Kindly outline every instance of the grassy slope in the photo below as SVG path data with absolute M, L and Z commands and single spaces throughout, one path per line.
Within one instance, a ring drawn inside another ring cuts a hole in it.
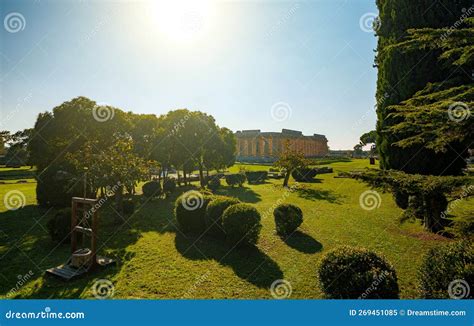
M 17 276 L 26 274 L 31 270 L 34 274 L 31 280 L 17 292 L 16 297 L 91 298 L 91 285 L 99 278 L 108 278 L 115 283 L 115 298 L 271 298 L 269 288 L 274 280 L 283 278 L 291 282 L 293 290 L 292 298 L 322 298 L 315 273 L 322 254 L 338 245 L 344 244 L 368 247 L 384 254 L 394 265 L 398 274 L 402 298 L 416 298 L 416 270 L 425 251 L 447 240 L 426 232 L 417 224 L 398 225 L 397 218 L 400 213 L 389 194 L 383 194 L 380 208 L 370 211 L 363 210 L 359 205 L 359 196 L 368 187 L 354 180 L 334 178 L 334 174 L 320 175 L 316 183 L 304 184 L 304 189 L 288 194 L 280 185 L 281 181 L 275 179 L 263 185 L 246 185 L 244 189 L 224 187 L 218 192 L 239 197 L 243 201 L 255 204 L 264 217 L 262 233 L 257 249 L 250 251 L 230 250 L 224 243 L 208 238 L 197 239 L 183 236 L 176 228 L 172 210 L 176 195 L 168 199 L 159 199 L 142 204 L 137 212 L 123 225 L 114 224 L 110 207 L 102 210 L 100 235 L 101 253 L 118 259 L 118 265 L 69 283 L 43 276 L 44 269 L 63 263 L 69 255 L 69 247 L 52 245 L 45 228 L 46 220 L 55 212 L 41 210 L 35 205 L 34 184 L 0 185 L 0 196 L 13 189 L 21 190 L 27 199 L 27 204 L 22 210 L 6 211 L 1 201 L 0 206 L 0 251 L 0 296 L 4 296 L 17 282 Z M 300 231 L 285 242 L 274 234 L 273 217 L 267 213 L 279 198 L 298 205 L 304 210 L 305 220 Z M 336 172 L 369 166 L 365 159 L 348 163 L 344 162 L 330 164 Z M 472 200 L 464 202 L 455 209 L 463 209 L 474 204 Z

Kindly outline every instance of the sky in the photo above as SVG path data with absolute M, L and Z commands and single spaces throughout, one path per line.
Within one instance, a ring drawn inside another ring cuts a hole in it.
M 51 110 L 63 102 L 78 96 L 85 96 L 93 100 L 137 113 L 163 114 L 173 109 L 184 108 L 203 111 L 214 116 L 218 125 L 234 130 L 257 129 L 264 131 L 279 131 L 283 128 L 299 130 L 308 135 L 316 133 L 326 135 L 330 149 L 352 149 L 362 133 L 375 129 L 375 100 L 376 70 L 373 63 L 377 39 L 370 27 L 371 19 L 377 15 L 375 0 L 267 1 L 167 1 L 1 0 L 0 5 L 0 95 L 0 129 L 13 131 L 33 127 L 38 113 Z

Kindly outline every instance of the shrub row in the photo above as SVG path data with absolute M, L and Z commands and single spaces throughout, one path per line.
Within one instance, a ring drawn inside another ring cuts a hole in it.
M 238 186 L 242 186 L 246 179 L 246 176 L 243 174 L 237 173 L 235 174 L 229 174 L 225 176 L 226 183 L 230 186 L 233 186 L 231 187 L 238 185 Z
M 317 174 L 317 170 L 313 168 L 298 168 L 292 171 L 292 177 L 298 182 L 310 182 L 314 179 Z
M 248 182 L 251 183 L 260 183 L 265 182 L 266 179 L 267 181 L 268 173 L 267 171 L 246 171 L 245 174 L 245 176 Z
M 251 205 L 241 203 L 237 199 L 223 196 L 214 196 L 195 191 L 189 191 L 180 196 L 175 203 L 175 215 L 181 230 L 186 233 L 202 234 L 208 229 L 208 233 L 217 237 L 224 237 L 230 245 L 235 246 L 256 245 L 261 228 L 259 212 Z

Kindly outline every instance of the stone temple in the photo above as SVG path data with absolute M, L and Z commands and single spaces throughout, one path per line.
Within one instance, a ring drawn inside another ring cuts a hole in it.
M 273 162 L 278 158 L 279 154 L 284 148 L 286 143 L 289 142 L 291 148 L 296 149 L 304 153 L 305 157 L 309 158 L 316 157 L 321 157 L 328 154 L 327 138 L 323 135 L 317 134 L 310 136 L 303 135 L 301 131 L 282 129 L 282 132 L 262 132 L 259 130 L 247 130 L 237 131 L 235 134 L 237 141 L 237 161 L 246 162 Z

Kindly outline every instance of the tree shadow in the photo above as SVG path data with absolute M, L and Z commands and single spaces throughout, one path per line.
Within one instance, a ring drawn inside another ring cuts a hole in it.
M 311 254 L 321 251 L 323 247 L 321 243 L 309 235 L 301 231 L 297 230 L 287 237 L 281 237 L 286 244 L 292 248 L 304 253 Z
M 240 201 L 248 203 L 256 203 L 260 201 L 261 201 L 261 196 L 250 188 L 246 187 L 233 187 L 229 186 L 227 187 L 221 187 L 216 193 L 216 194 L 234 197 L 238 198 Z
M 236 275 L 240 278 L 247 281 L 260 288 L 269 288 L 274 281 L 278 279 L 283 279 L 283 273 L 279 266 L 268 256 L 257 247 L 231 248 L 223 242 L 215 239 L 209 239 L 205 238 L 199 239 L 195 236 L 187 236 L 177 233 L 175 240 L 176 249 L 185 257 L 192 260 L 207 260 L 212 259 L 218 261 L 221 265 L 231 267 Z
M 315 201 L 316 200 L 323 200 L 336 204 L 342 204 L 342 196 L 334 192 L 329 190 L 325 190 L 308 188 L 296 188 L 295 191 L 299 197 L 309 200 Z

